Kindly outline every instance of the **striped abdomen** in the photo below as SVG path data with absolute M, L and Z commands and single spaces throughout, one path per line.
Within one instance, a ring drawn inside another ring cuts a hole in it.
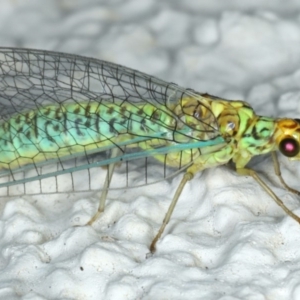
M 158 132 L 167 132 L 174 127 L 174 119 L 164 111 L 158 107 L 149 104 L 139 105 L 134 105 L 127 103 L 120 105 L 109 103 L 89 102 L 91 103 L 73 103 L 47 106 L 12 116 L 9 120 L 0 125 L 0 168 L 14 168 L 29 164 L 62 157 L 77 153 L 83 153 L 99 148 L 99 152 L 115 144 L 125 142 L 137 136 L 150 137 L 156 137 Z

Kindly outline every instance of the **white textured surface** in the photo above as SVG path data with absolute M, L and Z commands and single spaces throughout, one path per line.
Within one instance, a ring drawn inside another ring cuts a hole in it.
M 72 227 L 73 224 L 87 220 L 95 210 L 97 198 L 81 198 L 71 195 L 65 199 L 58 197 L 45 197 L 38 201 L 25 197 L 0 203 L 0 299 L 221 299 L 225 300 L 240 299 L 300 299 L 300 225 L 290 218 L 249 178 L 240 177 L 225 166 L 200 173 L 185 189 L 155 254 L 147 258 L 149 244 L 161 223 L 173 193 L 181 179 L 179 175 L 170 184 L 166 182 L 140 189 L 115 192 L 111 194 L 104 214 L 94 227 Z M 0 34 L 1 46 L 15 46 L 69 52 L 113 61 L 197 90 L 227 98 L 239 98 L 248 101 L 260 115 L 296 117 L 300 116 L 300 0 L 289 1 L 286 5 L 279 1 L 174 1 L 168 0 L 86 1 L 18 1 L 6 0 L 1 2 L 0 19 Z M 282 190 L 273 171 L 270 158 L 256 159 L 250 166 L 264 172 L 267 183 L 296 214 L 300 214 L 299 197 Z M 300 164 L 290 162 L 281 157 L 283 175 L 289 184 L 299 189 Z

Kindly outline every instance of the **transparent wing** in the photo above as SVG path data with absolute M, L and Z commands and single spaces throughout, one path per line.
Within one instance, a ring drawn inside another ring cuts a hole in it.
M 90 182 L 85 190 L 100 189 L 101 185 L 93 186 L 91 179 L 91 168 L 97 167 L 119 162 L 123 163 L 122 169 L 126 177 L 124 186 L 134 185 L 137 183 L 130 183 L 130 167 L 134 170 L 137 166 L 143 169 L 143 178 L 139 183 L 148 183 L 148 174 L 155 161 L 152 157 L 164 162 L 170 153 L 177 153 L 179 157 L 188 157 L 190 152 L 190 159 L 181 160 L 171 167 L 181 170 L 191 163 L 196 155 L 201 155 L 201 149 L 214 145 L 223 145 L 224 141 L 220 136 L 217 123 L 214 116 L 205 103 L 198 100 L 199 105 L 209 111 L 204 118 L 199 120 L 197 127 L 193 128 L 182 119 L 184 111 L 176 109 L 187 98 L 201 98 L 196 93 L 140 72 L 108 62 L 69 54 L 28 49 L 0 48 L 0 118 L 1 142 L 0 155 L 6 156 L 8 144 L 10 145 L 9 151 L 14 152 L 14 159 L 6 161 L 3 157 L 0 172 L 0 185 L 1 189 L 0 194 L 7 195 L 11 193 L 9 186 L 19 184 L 19 193 L 31 193 L 25 186 L 26 182 L 37 181 L 39 189 L 33 193 L 59 192 L 60 174 L 69 174 L 69 191 L 76 190 L 75 173 L 79 179 L 83 176 Z M 168 163 L 161 163 L 161 179 L 170 176 L 167 171 Z M 39 153 L 35 157 L 27 155 L 25 150 L 33 146 Z M 68 148 L 62 143 L 63 135 L 73 146 Z M 56 181 L 50 186 L 44 182 L 49 176 Z M 111 157 L 111 151 L 116 148 L 120 149 L 117 156 Z M 81 146 L 76 148 L 75 144 Z

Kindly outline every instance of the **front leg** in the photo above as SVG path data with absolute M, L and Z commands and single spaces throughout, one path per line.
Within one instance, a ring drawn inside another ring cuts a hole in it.
M 289 191 L 298 195 L 299 197 L 300 193 L 299 191 L 292 188 L 288 186 L 284 180 L 281 175 L 280 166 L 277 156 L 276 152 L 274 150 L 271 154 L 272 156 L 275 173 L 279 178 L 283 186 Z
M 248 176 L 250 176 L 254 178 L 259 184 L 273 199 L 286 213 L 296 221 L 299 223 L 300 223 L 300 218 L 296 215 L 289 209 L 285 206 L 281 199 L 276 196 L 275 194 L 267 185 L 258 175 L 254 170 L 247 168 L 237 168 L 236 170 L 239 175 Z

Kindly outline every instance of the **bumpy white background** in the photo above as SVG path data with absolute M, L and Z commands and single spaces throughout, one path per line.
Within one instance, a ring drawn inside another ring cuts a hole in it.
M 154 255 L 147 256 L 150 243 L 160 225 L 173 194 L 181 178 L 177 176 L 170 183 L 164 182 L 148 187 L 118 192 L 109 198 L 104 216 L 93 227 L 72 227 L 76 223 L 85 223 L 96 209 L 97 197 L 81 198 L 77 195 L 45 197 L 37 201 L 28 197 L 17 197 L 0 203 L 0 299 L 173 299 L 254 299 L 300 299 L 300 226 L 285 214 L 251 178 L 240 177 L 232 170 L 224 167 L 204 171 L 187 185 Z M 91 56 L 125 65 L 196 90 L 231 99 L 247 100 L 260 115 L 275 116 L 300 117 L 300 1 L 238 1 L 207 0 L 190 1 L 144 0 L 80 1 L 2 0 L 0 7 L 0 45 L 54 50 Z M 282 189 L 273 171 L 271 160 L 268 156 L 252 161 L 251 167 L 264 173 L 266 182 L 296 214 L 300 215 L 300 198 Z M 283 175 L 291 186 L 300 188 L 300 163 L 292 163 L 280 156 Z

